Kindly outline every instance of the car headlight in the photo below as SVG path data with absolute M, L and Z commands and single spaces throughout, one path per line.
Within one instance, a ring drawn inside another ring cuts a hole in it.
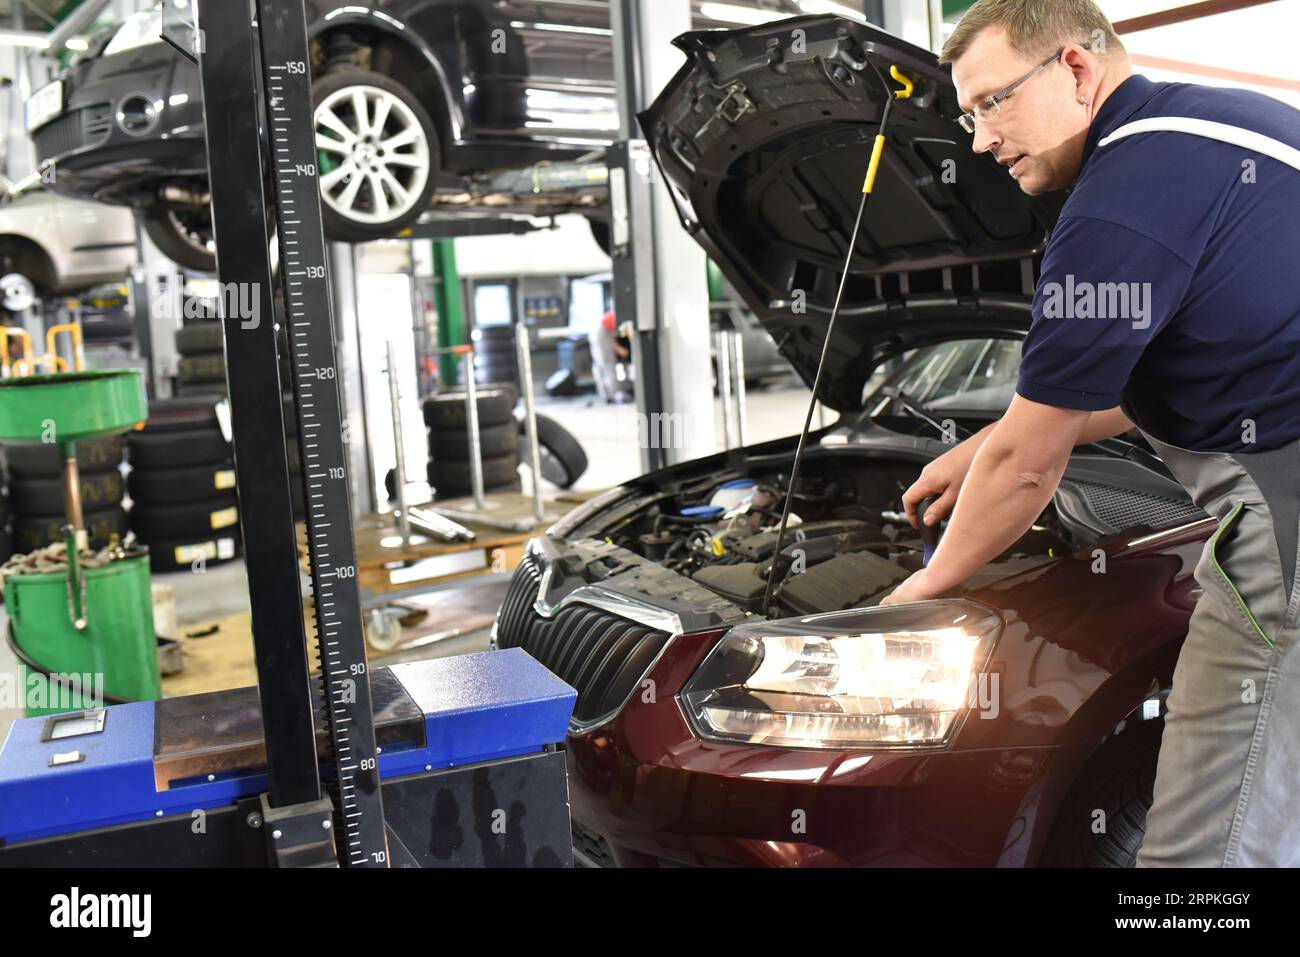
M 705 738 L 802 748 L 844 749 L 943 745 L 972 698 L 972 690 L 1002 629 L 1002 618 L 986 606 L 964 600 L 915 603 L 748 624 L 732 629 L 713 650 L 682 692 L 682 701 L 698 733 Z
M 140 11 L 129 16 L 104 48 L 102 55 L 107 56 L 123 52 L 152 43 L 161 42 L 162 22 L 162 11 L 160 6 L 149 10 Z

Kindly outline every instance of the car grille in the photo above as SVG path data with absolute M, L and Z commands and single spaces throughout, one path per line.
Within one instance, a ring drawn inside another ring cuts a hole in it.
M 1097 517 L 1115 529 L 1123 529 L 1142 524 L 1156 528 L 1182 521 L 1191 521 L 1205 517 L 1205 512 L 1190 501 L 1165 498 L 1088 482 L 1080 481 L 1074 483 L 1090 509 Z
M 576 866 L 612 868 L 617 866 L 608 842 L 604 838 L 577 822 L 571 821 L 573 846 L 575 851 L 575 862 Z
M 576 690 L 578 695 L 573 715 L 574 724 L 585 725 L 613 716 L 630 697 L 672 635 L 579 601 L 564 606 L 549 618 L 538 613 L 534 606 L 541 580 L 541 570 L 535 556 L 529 554 L 520 562 L 498 617 L 496 642 L 499 648 L 520 647 Z
M 62 156 L 82 148 L 96 145 L 106 138 L 112 126 L 112 112 L 108 104 L 99 104 L 65 113 L 35 131 L 32 135 L 39 163 Z

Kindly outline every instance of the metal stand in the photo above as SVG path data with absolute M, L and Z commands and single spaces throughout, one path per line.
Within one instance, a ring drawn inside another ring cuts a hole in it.
M 395 451 L 395 496 L 397 507 L 398 523 L 403 545 L 408 548 L 411 543 L 411 534 L 408 510 L 405 497 L 406 473 L 402 426 L 400 408 L 400 389 L 396 368 L 396 357 L 392 342 L 387 343 L 387 371 Z
M 525 405 L 525 441 L 529 443 L 533 507 L 533 518 L 529 520 L 515 520 L 496 517 L 489 514 L 495 506 L 486 499 L 483 486 L 481 433 L 478 416 L 477 391 L 473 362 L 474 350 L 472 344 L 432 349 L 433 354 L 453 354 L 461 357 L 466 393 L 466 415 L 473 500 L 473 509 L 450 508 L 444 505 L 421 510 L 420 519 L 425 528 L 449 540 L 473 540 L 473 533 L 457 523 L 467 522 L 510 531 L 526 532 L 548 521 L 558 520 L 559 516 L 546 513 L 541 493 L 541 477 L 530 349 L 527 328 L 520 323 L 517 327 L 516 340 L 517 358 L 521 376 L 521 388 Z
M 742 337 L 739 332 L 720 330 L 715 335 L 715 349 L 718 366 L 718 385 L 723 407 L 724 445 L 725 449 L 744 448 L 747 444 L 747 404 Z
M 540 451 L 537 429 L 533 379 L 532 375 L 530 342 L 527 328 L 522 322 L 516 325 L 516 344 L 526 413 L 525 426 L 530 452 L 530 464 L 534 518 L 536 523 L 541 524 L 545 519 L 541 495 L 541 476 Z

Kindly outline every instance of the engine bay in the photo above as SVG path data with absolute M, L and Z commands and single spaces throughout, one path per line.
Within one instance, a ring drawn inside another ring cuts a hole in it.
M 850 459 L 846 461 L 807 461 L 793 495 L 790 520 L 780 555 L 776 554 L 778 528 L 789 483 L 789 462 L 769 469 L 756 469 L 746 476 L 715 476 L 670 490 L 605 531 L 605 540 L 687 578 L 750 613 L 759 615 L 769 576 L 775 576 L 772 611 L 784 617 L 874 605 L 922 565 L 923 541 L 902 510 L 901 498 L 920 470 L 913 462 Z M 969 583 L 968 588 L 1026 569 L 1079 546 L 1050 507 L 1031 530 Z

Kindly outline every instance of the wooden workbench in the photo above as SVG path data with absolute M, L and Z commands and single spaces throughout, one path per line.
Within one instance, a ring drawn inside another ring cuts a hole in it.
M 418 588 L 422 585 L 436 586 L 489 573 L 507 574 L 512 572 L 521 560 L 525 543 L 552 524 L 554 519 L 599 493 L 591 492 L 567 492 L 544 501 L 547 520 L 524 531 L 509 531 L 466 521 L 460 522 L 476 534 L 476 540 L 471 542 L 447 542 L 434 536 L 414 530 L 412 544 L 403 546 L 393 515 L 369 515 L 358 521 L 355 527 L 355 545 L 358 579 L 363 599 Z M 533 513 L 532 498 L 519 493 L 502 493 L 488 496 L 489 514 L 495 518 L 507 520 L 530 519 Z M 473 498 L 453 499 L 423 507 L 434 509 L 441 506 L 467 512 L 473 510 Z M 467 556 L 473 567 L 446 572 L 447 556 Z M 300 524 L 298 529 L 300 554 L 305 569 L 307 565 L 306 529 Z

